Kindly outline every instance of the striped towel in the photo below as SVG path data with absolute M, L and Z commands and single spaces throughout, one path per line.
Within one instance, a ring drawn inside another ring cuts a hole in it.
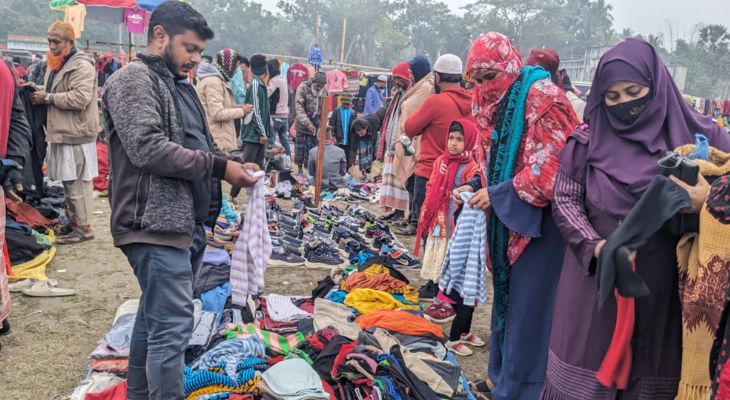
M 255 336 L 251 336 L 246 338 L 236 338 L 222 342 L 217 345 L 212 349 L 208 351 L 197 361 L 193 364 L 192 368 L 196 370 L 205 369 L 216 367 L 221 365 L 225 365 L 226 374 L 235 380 L 236 374 L 236 368 L 239 362 L 248 357 L 260 357 L 265 355 L 265 347 L 261 339 Z
M 271 350 L 277 354 L 287 356 L 292 350 L 297 348 L 305 342 L 304 336 L 300 331 L 290 335 L 280 335 L 276 333 L 260 329 L 252 323 L 247 324 L 228 324 L 225 329 L 224 333 L 228 339 L 239 337 L 244 337 L 256 336 L 261 340 L 266 348 Z
M 237 305 L 245 306 L 248 295 L 257 295 L 263 291 L 265 270 L 272 252 L 271 239 L 267 228 L 266 209 L 264 195 L 264 171 L 258 171 L 253 175 L 259 178 L 258 182 L 252 187 L 247 188 L 248 194 L 248 201 L 246 213 L 241 232 L 233 251 L 231 264 L 230 279 L 232 290 L 232 302 Z
M 480 304 L 486 304 L 486 273 L 487 226 L 486 215 L 484 211 L 464 205 L 456 225 L 455 230 L 449 244 L 443 264 L 439 281 L 439 288 L 446 294 L 450 294 L 452 290 L 456 290 L 464 300 L 463 304 L 474 307 Z M 472 197 L 474 193 L 461 193 L 461 197 L 465 202 Z

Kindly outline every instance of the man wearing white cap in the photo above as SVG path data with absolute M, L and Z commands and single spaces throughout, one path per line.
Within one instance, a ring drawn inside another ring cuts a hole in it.
M 460 58 L 452 54 L 445 54 L 438 58 L 434 65 L 435 85 L 435 94 L 430 95 L 423 103 L 414 114 L 409 117 L 404 126 L 404 134 L 412 139 L 417 136 L 421 136 L 420 145 L 415 173 L 413 210 L 409 219 L 410 225 L 401 230 L 403 234 L 415 234 L 422 204 L 425 197 L 426 183 L 431 176 L 433 165 L 437 158 L 443 154 L 445 150 L 450 126 L 455 120 L 463 118 L 472 119 L 472 93 L 461 87 L 462 71 L 463 66 Z M 438 277 L 426 276 L 427 281 L 437 281 Z M 432 283 L 434 291 L 436 286 Z
M 381 108 L 385 95 L 385 89 L 387 82 L 388 78 L 384 75 L 380 75 L 377 80 L 367 91 L 366 98 L 363 115 L 368 115 L 377 112 Z

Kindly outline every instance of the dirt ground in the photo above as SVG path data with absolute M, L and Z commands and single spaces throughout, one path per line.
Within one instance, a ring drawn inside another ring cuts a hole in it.
M 19 400 L 53 400 L 66 398 L 87 373 L 87 357 L 98 341 L 111 326 L 117 307 L 127 299 L 139 297 L 139 291 L 136 280 L 123 254 L 113 246 L 109 228 L 109 207 L 106 199 L 98 198 L 94 200 L 95 211 L 93 219 L 96 240 L 68 247 L 59 247 L 56 257 L 47 268 L 48 277 L 58 279 L 60 287 L 76 289 L 77 296 L 62 298 L 32 298 L 17 294 L 13 294 L 13 309 L 10 318 L 12 334 L 0 338 L 0 399 Z M 266 275 L 266 292 L 293 295 L 308 295 L 326 271 L 301 268 L 270 268 Z M 459 358 L 469 380 L 486 378 L 487 349 L 477 349 L 473 356 Z M 473 331 L 488 342 L 489 309 L 480 306 L 475 314 Z M 406 271 L 407 275 L 414 285 L 420 285 L 417 271 Z M 412 241 L 404 239 L 405 244 L 412 246 Z

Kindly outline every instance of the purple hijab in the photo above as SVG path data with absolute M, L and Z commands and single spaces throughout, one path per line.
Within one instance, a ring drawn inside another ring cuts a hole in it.
M 643 193 L 653 178 L 661 172 L 656 162 L 668 152 L 684 144 L 694 143 L 694 133 L 701 133 L 708 137 L 710 145 L 724 151 L 730 150 L 730 135 L 724 131 L 709 118 L 693 111 L 684 100 L 664 63 L 651 45 L 642 39 L 633 38 L 623 41 L 602 56 L 596 71 L 586 109 L 587 121 L 590 139 L 584 161 L 577 159 L 567 152 L 561 160 L 563 170 L 574 177 L 577 169 L 584 168 L 588 201 L 594 206 L 618 218 L 624 217 Z M 607 111 L 603 95 L 612 84 L 621 80 L 629 81 L 650 87 L 651 102 L 633 124 L 625 124 Z

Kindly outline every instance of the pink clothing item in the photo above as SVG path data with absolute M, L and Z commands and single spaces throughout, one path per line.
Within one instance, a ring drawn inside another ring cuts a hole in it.
M 147 11 L 139 7 L 125 9 L 124 16 L 124 22 L 128 32 L 131 33 L 135 33 L 139 34 L 144 33 L 145 29 L 146 15 Z
M 444 294 L 441 290 L 439 290 L 436 297 L 436 301 L 440 303 L 443 303 L 453 305 L 457 303 L 451 299 Z
M 246 305 L 247 295 L 257 295 L 263 291 L 265 271 L 272 251 L 272 244 L 267 225 L 264 192 L 263 171 L 259 171 L 253 174 L 259 179 L 253 187 L 247 188 L 249 200 L 246 209 L 246 213 L 241 233 L 233 251 L 231 265 L 230 278 L 232 289 L 232 302 L 237 305 Z
M 296 92 L 300 85 L 309 78 L 310 74 L 308 68 L 302 64 L 293 64 L 289 69 L 287 73 L 287 82 L 289 87 L 295 92 Z
M 344 89 L 349 87 L 349 81 L 345 73 L 341 71 L 337 70 L 333 70 L 326 73 L 327 77 L 327 89 L 329 94 L 339 94 L 343 93 Z

